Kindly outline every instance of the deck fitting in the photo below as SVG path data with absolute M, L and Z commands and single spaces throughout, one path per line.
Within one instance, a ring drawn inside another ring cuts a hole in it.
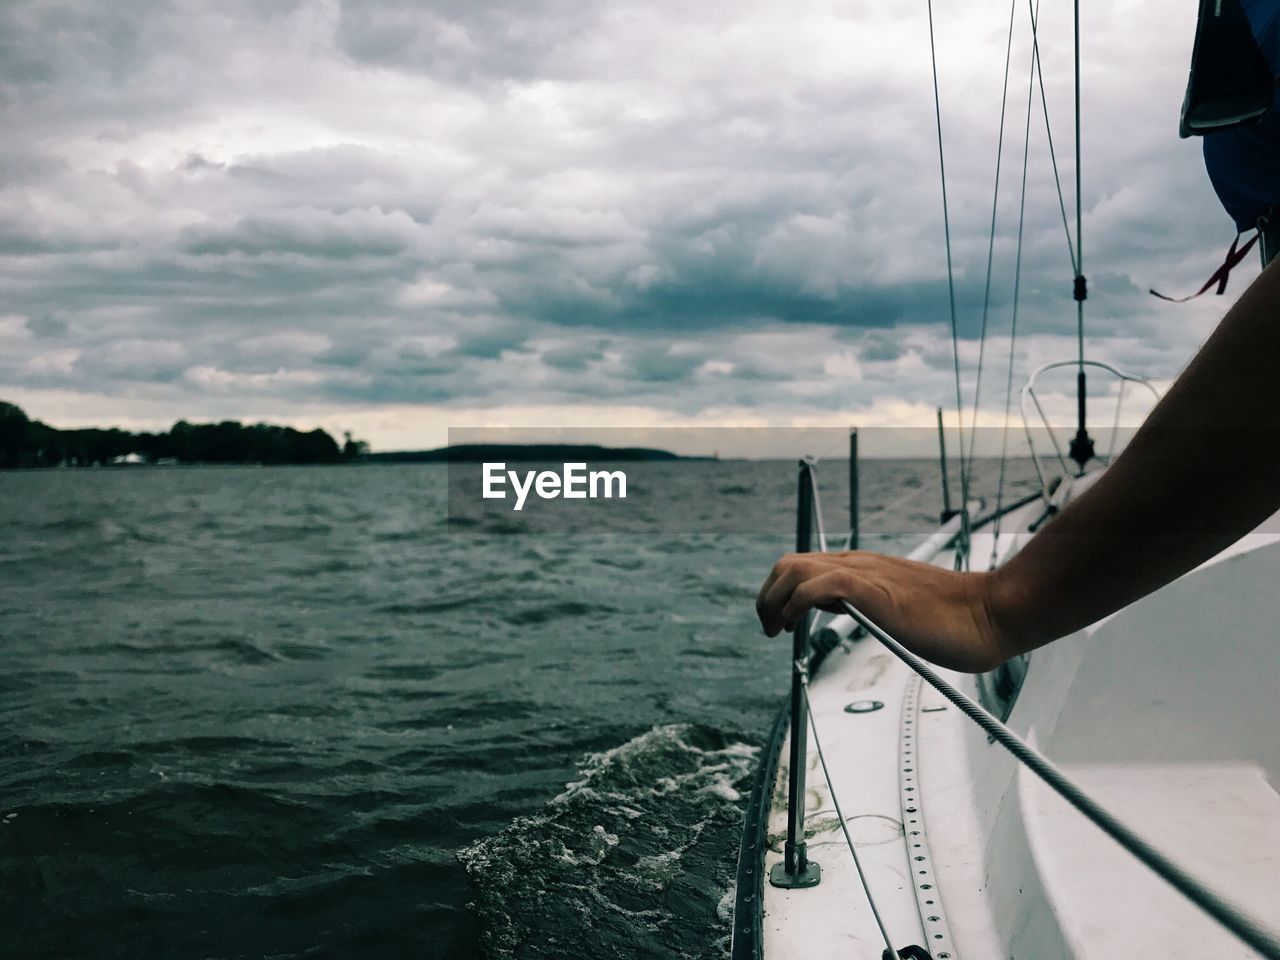
M 925 829 L 922 796 L 919 786 L 919 764 L 913 744 L 921 713 L 930 712 L 921 702 L 922 680 L 917 675 L 908 681 L 904 697 L 900 726 L 899 786 L 903 813 L 904 841 L 907 845 L 908 862 L 914 871 L 913 884 L 921 924 L 926 940 L 938 952 L 931 953 L 916 945 L 905 949 L 922 951 L 911 956 L 937 957 L 941 960 L 951 960 L 957 956 L 938 893 Z M 899 951 L 901 956 L 908 956 L 904 951 Z
M 844 708 L 845 712 L 853 714 L 869 713 L 879 710 L 884 707 L 884 703 L 878 700 L 859 700 L 847 704 Z
M 769 881 L 772 886 L 785 889 L 799 889 L 812 887 L 819 884 L 821 877 L 821 869 L 819 864 L 813 861 L 807 861 L 802 869 L 797 873 L 791 873 L 787 871 L 785 862 L 776 863 L 770 870 Z

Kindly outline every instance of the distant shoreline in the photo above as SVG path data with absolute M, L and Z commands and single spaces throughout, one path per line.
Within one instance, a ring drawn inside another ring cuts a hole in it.
M 118 428 L 77 428 L 62 430 L 30 418 L 18 405 L 0 400 L 0 468 L 74 468 L 190 465 L 201 464 L 277 465 L 332 464 L 355 461 L 367 451 L 367 444 L 346 434 L 342 447 L 321 427 L 305 432 L 292 427 L 264 423 L 246 424 L 231 419 L 215 423 L 193 423 L 179 419 L 169 431 L 136 433 Z
M 476 462 L 565 462 L 582 461 L 643 462 L 662 461 L 713 460 L 717 458 L 701 456 L 684 456 L 665 450 L 640 447 L 623 447 L 615 448 L 592 444 L 462 444 L 420 451 L 394 451 L 365 454 L 362 462 L 405 463 Z
M 583 453 L 583 446 L 566 446 L 559 449 L 535 444 L 540 452 L 518 451 L 507 457 L 504 450 L 492 449 L 471 455 L 449 457 L 449 448 L 420 451 L 394 451 L 366 454 L 360 457 L 332 462 L 277 462 L 273 463 L 200 461 L 119 461 L 72 466 L 66 463 L 11 466 L 0 462 L 0 473 L 100 469 L 112 471 L 259 468 L 288 467 L 355 467 L 375 465 L 395 465 L 499 462 L 516 463 L 549 463 L 582 462 L 599 464 L 628 462 L 675 463 L 722 463 L 770 462 L 782 464 L 795 464 L 795 456 L 778 456 L 754 458 L 678 455 L 667 451 L 626 448 L 590 447 L 590 453 Z M 864 456 L 859 459 L 865 462 L 937 462 L 934 456 Z M 993 456 L 977 456 L 974 461 L 997 463 L 1000 458 Z M 1030 461 L 1029 457 L 1008 457 L 1009 461 Z

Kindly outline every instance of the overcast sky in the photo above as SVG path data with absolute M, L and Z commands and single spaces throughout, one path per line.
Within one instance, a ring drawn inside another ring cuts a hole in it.
M 925 3 L 516 0 L 337 0 L 101 3 L 5 0 L 0 18 L 0 395 L 52 424 L 166 427 L 176 419 L 242 418 L 353 430 L 381 449 L 432 446 L 456 425 L 921 424 L 954 395 Z M 1198 142 L 1176 138 L 1196 4 L 1084 3 L 1085 257 L 1089 354 L 1158 378 L 1175 375 L 1232 298 L 1175 307 L 1145 291 L 1189 292 L 1217 266 L 1234 231 L 1204 175 Z M 972 396 L 991 206 L 1008 5 L 937 0 L 939 57 L 966 396 Z M 1067 248 L 1038 112 L 1033 121 L 1016 379 L 1037 363 L 1074 354 L 1074 321 Z M 1026 7 L 1018 7 L 983 404 L 991 423 L 1001 418 L 1030 48 Z M 1041 27 L 1046 86 L 1069 208 L 1073 205 L 1070 3 L 1045 0 Z M 1258 269 L 1252 260 L 1231 282 L 1234 295 Z

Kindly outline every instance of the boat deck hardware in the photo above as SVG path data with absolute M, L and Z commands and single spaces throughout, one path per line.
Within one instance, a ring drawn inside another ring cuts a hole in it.
M 899 747 L 899 788 L 901 800 L 903 829 L 912 873 L 912 884 L 925 937 L 941 960 L 949 960 L 957 956 L 933 870 L 933 860 L 927 837 L 924 806 L 920 782 L 920 753 L 918 746 L 921 683 L 921 677 L 913 675 L 908 683 L 902 707 Z
M 1111 374 L 1120 381 L 1115 414 L 1106 456 L 1103 462 L 1109 462 L 1114 455 L 1125 388 L 1130 382 L 1146 388 L 1158 402 L 1161 396 L 1159 391 L 1149 379 L 1123 371 L 1108 363 L 1095 360 L 1078 359 L 1055 361 L 1041 365 L 1030 374 L 1019 395 L 1019 408 L 1034 467 L 1041 486 L 1043 499 L 1048 507 L 1051 503 L 1051 492 L 1040 456 L 1037 452 L 1028 407 L 1028 400 L 1034 406 L 1043 428 L 1046 432 L 1064 474 L 1073 473 L 1066 460 L 1070 453 L 1064 451 L 1035 390 L 1038 379 L 1049 370 L 1071 367 L 1092 367 Z
M 808 656 L 810 615 L 800 617 L 793 635 L 792 666 L 790 697 L 790 740 L 788 782 L 788 825 L 783 862 L 770 871 L 769 879 L 772 886 L 786 888 L 805 888 L 817 885 L 820 881 L 821 873 L 819 865 L 808 860 L 804 828 L 805 774 L 807 759 L 806 735 L 808 727 L 806 685 L 808 681 Z M 799 460 L 796 541 L 796 551 L 802 553 L 811 551 L 815 497 L 812 460 Z M 820 543 L 825 547 L 825 533 L 819 528 Z
M 931 956 L 924 948 L 913 944 L 898 950 L 896 956 L 902 960 L 934 960 Z M 882 960 L 893 960 L 893 955 L 887 949 L 882 955 Z M 946 955 L 939 954 L 939 958 Z
M 873 712 L 883 708 L 884 702 L 877 700 L 859 700 L 849 703 L 844 707 L 844 711 L 851 714 L 861 714 Z

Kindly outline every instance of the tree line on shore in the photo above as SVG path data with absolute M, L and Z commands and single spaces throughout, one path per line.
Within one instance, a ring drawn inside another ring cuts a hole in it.
M 289 427 L 260 423 L 247 425 L 233 420 L 198 425 L 181 419 L 167 432 L 134 433 L 116 428 L 87 428 L 60 430 L 30 417 L 16 404 L 0 401 L 0 467 L 96 466 L 127 462 L 194 464 L 330 464 L 360 459 L 367 453 L 368 445 L 347 435 L 341 446 L 322 428 L 305 432 Z

